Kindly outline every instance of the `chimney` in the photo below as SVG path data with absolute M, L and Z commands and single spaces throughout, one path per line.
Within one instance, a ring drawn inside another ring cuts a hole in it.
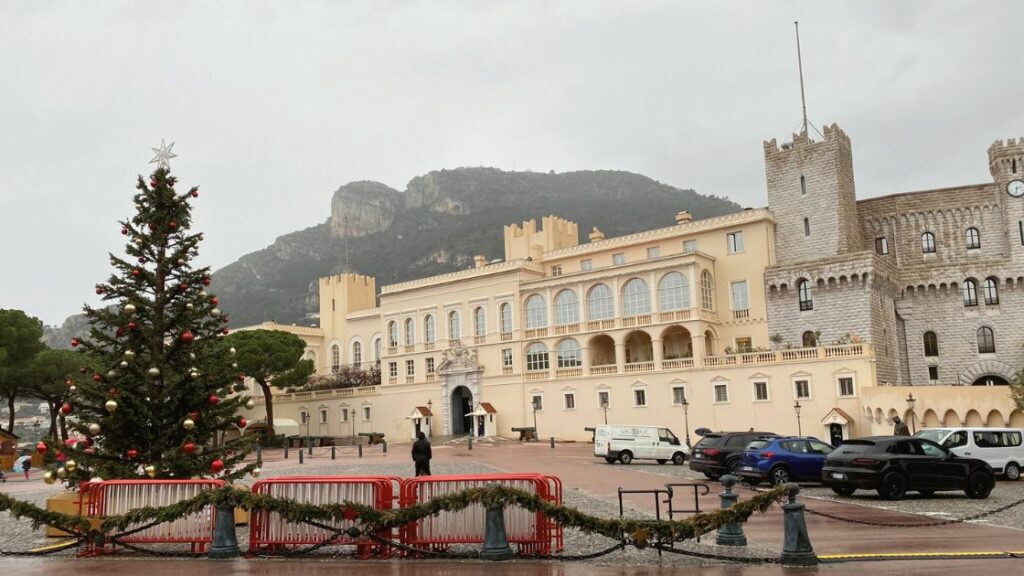
M 474 260 L 475 268 L 479 268 L 487 265 L 487 258 L 483 255 L 475 255 Z
M 690 212 L 686 211 L 681 211 L 676 213 L 675 219 L 677 224 L 683 224 L 688 223 L 692 221 L 692 216 Z
M 605 239 L 605 235 L 595 226 L 592 230 L 588 237 L 590 242 L 596 242 Z

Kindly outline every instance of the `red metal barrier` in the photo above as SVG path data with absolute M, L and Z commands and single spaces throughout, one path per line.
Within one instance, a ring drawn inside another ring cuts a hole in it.
M 203 491 L 222 487 L 226 484 L 221 480 L 112 480 L 85 483 L 80 487 L 82 494 L 89 494 L 88 515 L 94 518 L 123 514 L 142 507 L 162 507 L 193 498 Z M 193 551 L 204 551 L 207 544 L 211 543 L 215 517 L 210 506 L 201 511 L 170 522 L 166 522 L 119 538 L 124 543 L 188 543 Z M 104 544 L 88 542 L 85 554 L 94 554 L 102 551 Z M 125 531 L 130 531 L 148 523 L 130 525 Z
M 257 481 L 252 488 L 253 492 L 315 505 L 336 504 L 346 501 L 367 505 L 379 510 L 391 509 L 400 478 L 377 476 L 345 477 L 325 476 L 321 477 L 283 477 Z M 392 554 L 390 549 L 365 537 L 352 538 L 344 534 L 336 535 L 331 531 L 301 522 L 293 523 L 286 520 L 278 514 L 262 510 L 253 510 L 251 514 L 249 552 L 271 551 L 276 552 L 288 547 L 320 544 L 328 541 L 331 545 L 356 545 L 358 556 L 365 558 L 373 556 L 383 557 Z M 342 531 L 358 523 L 354 520 L 324 521 L 320 523 Z M 391 539 L 395 536 L 392 531 L 383 531 L 377 534 L 380 538 Z
M 483 487 L 494 484 L 521 489 L 557 504 L 562 503 L 562 483 L 557 477 L 535 474 L 483 474 L 477 475 L 425 476 L 402 480 L 400 506 L 406 507 L 425 502 L 435 497 L 462 491 L 468 488 Z M 487 512 L 483 505 L 476 504 L 459 511 L 445 512 L 409 524 L 401 532 L 402 541 L 407 545 L 435 550 L 443 550 L 452 544 L 483 543 Z M 539 512 L 534 513 L 520 508 L 510 507 L 504 510 L 506 533 L 509 542 L 518 545 L 520 554 L 551 554 L 553 542 L 556 550 L 561 551 L 563 547 L 563 528 Z

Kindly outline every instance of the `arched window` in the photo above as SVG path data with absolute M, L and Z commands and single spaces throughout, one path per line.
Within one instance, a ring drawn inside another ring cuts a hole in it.
M 597 284 L 591 288 L 587 295 L 587 319 L 591 321 L 613 318 L 614 314 L 614 302 L 612 292 L 608 286 L 604 284 Z
M 398 344 L 398 332 L 397 323 L 394 321 L 389 321 L 387 330 L 388 342 L 388 347 L 396 347 Z
M 797 287 L 799 303 L 799 310 L 804 311 L 813 310 L 813 301 L 811 293 L 811 287 L 810 282 L 804 279 L 800 279 L 797 284 Z
M 977 306 L 978 302 L 977 297 L 977 282 L 973 279 L 966 279 L 962 287 L 963 297 L 963 303 L 965 307 Z
M 633 316 L 650 313 L 650 293 L 647 284 L 643 279 L 637 278 L 632 278 L 623 286 L 623 316 Z
M 460 316 L 458 311 L 454 310 L 448 313 L 448 338 L 451 340 L 457 340 L 461 338 L 461 329 Z
M 663 312 L 690 308 L 690 298 L 687 278 L 681 272 L 669 272 L 660 279 L 658 287 L 659 311 Z
M 534 294 L 526 300 L 526 329 L 545 327 L 547 324 L 547 314 L 546 303 L 543 296 Z
M 499 307 L 500 323 L 500 329 L 502 333 L 510 333 L 512 330 L 512 312 L 511 307 L 508 303 L 504 303 Z
M 556 325 L 564 325 L 579 322 L 579 302 L 577 296 L 573 290 L 566 289 L 559 292 L 554 299 L 554 303 L 556 311 Z
M 806 181 L 805 176 L 801 175 L 800 178 L 800 183 L 801 195 L 806 195 L 807 190 L 806 189 Z
M 924 343 L 924 355 L 927 357 L 938 357 L 938 343 L 937 336 L 932 330 L 924 333 L 923 341 Z
M 340 348 L 337 344 L 333 344 L 331 350 L 331 371 L 335 373 L 340 372 Z
M 415 341 L 415 326 L 414 322 L 412 318 L 406 318 L 404 324 L 404 343 L 406 346 L 410 346 L 414 345 Z
M 980 234 L 977 228 L 973 227 L 969 227 L 965 232 L 965 243 L 967 249 L 980 249 Z
M 582 361 L 580 351 L 580 347 L 576 340 L 570 338 L 562 341 L 557 345 L 557 368 L 573 368 L 582 366 Z
M 813 331 L 805 331 L 802 336 L 802 346 L 805 348 L 812 348 L 817 346 L 817 339 Z
M 984 281 L 984 299 L 986 305 L 995 305 L 999 303 L 997 279 L 990 277 Z
M 803 220 L 804 231 L 805 237 L 810 236 L 810 228 L 809 219 L 805 217 Z
M 924 232 L 921 237 L 922 253 L 935 253 L 935 238 L 933 233 L 929 232 Z
M 378 337 L 374 339 L 373 344 L 374 361 L 379 365 L 381 358 L 381 338 Z
M 995 353 L 996 349 L 995 348 L 994 334 L 991 328 L 987 327 L 982 327 L 977 330 L 977 337 L 978 353 Z
M 353 343 L 352 350 L 352 361 L 353 367 L 357 369 L 361 369 L 362 357 L 362 342 L 357 341 Z
M 428 314 L 423 318 L 424 328 L 424 342 L 429 343 L 434 343 L 436 339 L 436 324 L 434 314 Z
M 526 358 L 526 366 L 527 371 L 540 371 L 549 369 L 549 363 L 548 352 L 544 344 L 539 342 L 531 344 L 527 349 Z
M 714 310 L 714 285 L 712 277 L 708 269 L 701 272 L 701 291 L 702 309 L 710 311 Z
M 481 337 L 486 335 L 486 321 L 485 312 L 483 307 L 476 307 L 473 311 L 473 316 L 474 336 Z

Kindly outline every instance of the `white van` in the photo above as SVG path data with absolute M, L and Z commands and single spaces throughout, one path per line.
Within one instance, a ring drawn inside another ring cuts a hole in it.
M 682 465 L 689 457 L 689 450 L 668 428 L 653 426 L 625 426 L 604 425 L 595 427 L 594 438 L 594 456 L 603 457 L 609 463 L 613 463 L 617 460 L 624 464 L 629 464 L 635 459 L 652 459 L 661 464 L 671 461 L 677 465 Z
M 921 430 L 915 436 L 931 440 L 945 447 L 958 456 L 980 459 L 989 464 L 997 474 L 1002 474 L 1006 480 L 1019 480 L 1024 461 L 1024 430 L 1011 428 L 963 428 L 937 428 Z

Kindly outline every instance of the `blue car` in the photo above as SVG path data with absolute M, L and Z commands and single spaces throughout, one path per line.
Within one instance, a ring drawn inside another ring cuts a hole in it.
M 741 458 L 738 473 L 743 479 L 755 485 L 765 481 L 777 486 L 790 482 L 810 481 L 821 482 L 821 471 L 827 456 L 833 451 L 834 447 L 811 437 L 775 437 L 752 440 L 747 446 Z

